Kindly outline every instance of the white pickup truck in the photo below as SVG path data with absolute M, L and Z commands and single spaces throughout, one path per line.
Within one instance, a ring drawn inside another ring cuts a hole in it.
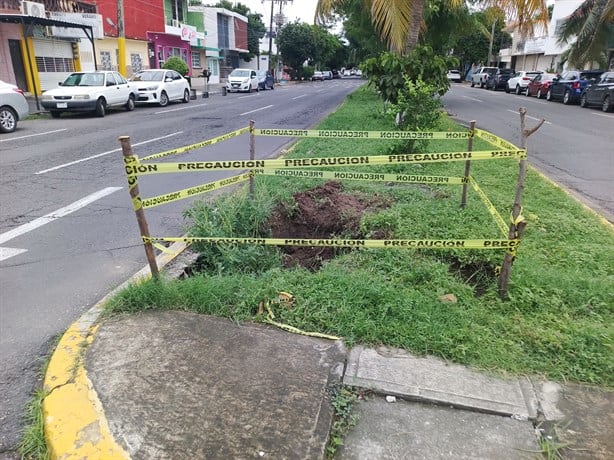
M 490 76 L 495 74 L 497 70 L 497 67 L 488 67 L 485 66 L 478 68 L 471 78 L 471 87 L 474 87 L 477 83 L 483 89 L 486 83 L 486 82 Z

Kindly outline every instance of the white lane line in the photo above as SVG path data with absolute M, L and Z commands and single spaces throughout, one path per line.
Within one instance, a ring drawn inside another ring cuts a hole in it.
M 13 248 L 4 247 L 0 247 L 0 261 L 2 261 L 10 258 L 25 252 L 27 252 L 27 250 L 25 249 Z
M 249 95 L 239 96 L 238 95 L 237 99 L 249 98 L 254 97 L 256 96 L 252 94 Z
M 41 133 L 32 134 L 15 137 L 14 137 L 7 139 L 0 139 L 0 143 L 5 142 L 32 137 L 41 136 L 54 133 L 65 131 L 67 131 L 67 129 L 56 129 L 58 130 L 54 130 Z
M 190 109 L 194 107 L 200 107 L 208 105 L 204 103 L 200 104 L 196 104 L 184 105 L 178 108 L 170 109 L 154 112 L 154 114 L 162 114 L 166 113 L 173 112 Z
M 473 100 L 479 102 L 483 102 L 485 101 L 472 97 L 468 96 L 464 96 L 465 95 L 461 96 L 461 97 Z
M 87 161 L 107 155 L 113 153 L 121 151 L 121 148 L 117 148 L 112 150 L 84 158 L 60 165 L 33 173 L 37 175 L 42 174 L 67 167 L 76 164 Z M 179 131 L 171 134 L 148 140 L 139 143 L 131 144 L 133 147 L 142 145 L 153 142 L 170 137 L 178 135 L 183 133 L 183 131 Z
M 22 225 L 0 235 L 0 244 L 4 243 L 60 218 L 70 214 L 104 197 L 122 189 L 122 187 L 108 187 L 98 191 L 53 212 L 41 217 L 37 218 L 30 222 Z M 25 249 L 9 248 L 0 248 L 0 260 L 25 252 Z
M 612 115 L 610 115 L 603 113 L 590 112 L 593 114 L 591 115 L 601 116 L 609 118 L 614 118 L 614 116 Z
M 304 94 L 296 97 L 293 97 L 292 100 L 294 100 L 308 96 L 306 95 L 308 94 Z
M 525 117 L 535 121 L 539 121 L 542 119 L 537 118 L 527 115 L 525 115 Z M 515 114 L 518 115 L 518 111 L 510 110 L 512 109 L 507 109 L 507 111 Z M 546 121 L 543 123 L 551 125 L 552 123 L 548 121 Z
M 270 105 L 263 107 L 250 111 L 239 114 L 239 116 L 241 116 L 249 114 L 263 110 L 273 107 L 273 105 Z

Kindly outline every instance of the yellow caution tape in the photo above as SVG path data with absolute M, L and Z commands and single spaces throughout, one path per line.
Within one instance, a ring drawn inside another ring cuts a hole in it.
M 306 158 L 259 160 L 228 160 L 193 162 L 169 163 L 141 163 L 125 166 L 126 175 L 145 175 L 162 173 L 214 171 L 244 169 L 292 168 L 325 166 L 333 167 L 380 165 L 456 161 L 512 158 L 522 158 L 526 156 L 526 150 L 515 149 L 511 150 L 474 151 L 413 154 L 382 155 L 374 156 L 359 156 Z
M 470 175 L 469 180 L 473 188 L 480 197 L 490 213 L 493 217 L 499 229 L 500 229 L 504 236 L 508 236 L 508 231 L 507 226 L 504 220 L 487 196 L 474 179 Z
M 142 198 L 141 200 L 140 196 L 137 196 L 132 198 L 133 208 L 136 212 L 137 211 L 143 207 L 142 202 Z
M 335 336 L 321 333 L 313 332 L 307 332 L 292 326 L 275 321 L 275 317 L 271 308 L 270 302 L 266 301 L 265 304 L 267 311 L 267 316 L 265 322 L 292 333 L 313 337 L 322 338 L 332 340 L 340 340 L 340 338 Z M 282 294 L 288 294 L 286 293 L 279 293 Z
M 313 178 L 341 180 L 347 180 L 371 182 L 393 182 L 435 184 L 462 184 L 467 182 L 467 179 L 463 177 L 455 177 L 433 176 L 410 174 L 393 174 L 369 173 L 320 171 L 308 170 L 286 169 L 255 169 L 251 171 L 256 175 L 262 175 L 292 177 Z
M 432 132 L 400 131 L 372 131 L 350 130 L 314 130 L 292 129 L 254 129 L 253 134 L 257 136 L 273 136 L 296 137 L 323 138 L 381 139 L 447 139 L 451 140 L 458 139 L 467 139 L 473 136 L 471 131 L 451 132 Z
M 213 182 L 207 183 L 170 193 L 149 198 L 142 198 L 142 208 L 149 208 L 195 196 L 221 188 L 239 183 L 248 180 L 252 176 L 252 172 L 223 179 Z
M 170 251 L 167 247 L 157 243 L 152 243 L 152 247 L 153 246 L 162 252 L 170 255 L 175 257 L 179 255 L 180 254 L 173 251 Z
M 250 128 L 246 127 L 235 131 L 207 140 L 186 146 L 150 155 L 141 159 L 141 161 L 147 161 L 164 157 L 172 155 L 176 155 L 180 154 L 196 149 L 211 145 L 236 137 L 245 133 L 249 132 Z
M 523 214 L 522 213 L 522 206 L 521 208 L 518 216 L 514 219 L 513 214 L 513 212 L 510 213 L 510 217 L 511 221 L 514 226 L 519 226 L 517 225 L 526 220 Z
M 509 150 L 518 150 L 519 148 L 511 143 L 489 132 L 479 129 L 475 129 L 475 133 L 478 137 L 499 148 Z
M 198 242 L 212 244 L 235 244 L 258 245 L 331 247 L 358 248 L 401 249 L 513 249 L 519 244 L 519 240 L 499 239 L 465 239 L 449 240 L 415 239 L 410 240 L 400 239 L 371 240 L 355 239 L 336 239 L 264 238 L 218 237 L 142 237 L 144 242 L 182 242 L 191 243 Z

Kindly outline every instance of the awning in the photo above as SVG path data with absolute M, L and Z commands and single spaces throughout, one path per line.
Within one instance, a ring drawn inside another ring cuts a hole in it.
M 95 45 L 93 34 L 93 27 L 90 25 L 80 24 L 40 17 L 20 15 L 18 14 L 0 14 L 0 23 L 6 23 L 21 24 L 24 28 L 24 33 L 27 37 L 31 35 L 31 28 L 34 26 L 52 26 L 68 28 L 75 28 L 83 30 L 91 43 L 94 57 L 94 65 L 97 69 Z M 26 41 L 25 45 L 28 61 L 31 61 L 31 51 L 28 45 L 28 41 Z M 35 88 L 34 94 L 38 111 L 40 110 L 39 99 Z M 33 75 L 31 75 L 32 81 L 35 80 Z M 31 72 L 33 72 L 32 67 L 29 65 Z

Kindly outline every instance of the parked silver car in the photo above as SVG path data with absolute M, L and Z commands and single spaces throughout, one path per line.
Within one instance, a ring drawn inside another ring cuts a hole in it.
M 0 81 L 0 132 L 5 133 L 9 133 L 15 131 L 18 122 L 29 115 L 29 105 L 24 95 L 23 91 L 16 86 L 12 84 Z

